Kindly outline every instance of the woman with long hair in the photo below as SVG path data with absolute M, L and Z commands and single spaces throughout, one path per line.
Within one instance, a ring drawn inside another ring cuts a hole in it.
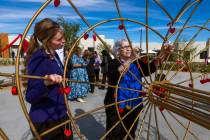
M 68 120 L 67 109 L 64 100 L 64 94 L 59 92 L 62 87 L 62 83 L 63 79 L 62 77 L 63 73 L 63 65 L 58 56 L 55 50 L 60 49 L 64 46 L 65 42 L 64 34 L 58 23 L 48 18 L 46 18 L 35 24 L 34 32 L 32 36 L 31 35 L 30 46 L 27 54 L 26 65 L 26 70 L 27 74 L 32 75 L 45 77 L 47 80 L 39 79 L 29 79 L 27 82 L 26 97 L 26 101 L 31 104 L 29 115 L 35 127 L 39 134 L 67 120 Z M 73 139 L 72 135 L 68 138 L 64 133 L 67 127 L 63 126 L 42 137 L 42 139 L 53 140 L 57 139 L 62 140 L 69 139 Z M 70 123 L 67 128 L 71 129 Z

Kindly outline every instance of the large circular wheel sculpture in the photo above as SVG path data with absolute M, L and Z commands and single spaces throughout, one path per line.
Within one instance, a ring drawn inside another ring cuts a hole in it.
M 201 128 L 209 130 L 210 128 L 209 106 L 210 104 L 210 92 L 201 90 L 195 89 L 194 80 L 203 76 L 204 74 L 194 76 L 191 70 L 192 57 L 190 60 L 186 60 L 183 56 L 176 52 L 171 53 L 179 58 L 179 60 L 167 63 L 170 58 L 170 54 L 164 63 L 158 67 L 155 73 L 151 74 L 149 65 L 148 63 L 149 76 L 145 76 L 144 73 L 142 79 L 138 79 L 129 69 L 125 67 L 124 71 L 129 73 L 142 85 L 143 89 L 137 92 L 142 94 L 137 98 L 142 98 L 144 101 L 135 107 L 143 105 L 143 109 L 139 113 L 137 118 L 133 118 L 133 123 L 130 129 L 127 129 L 123 121 L 135 108 L 131 109 L 127 114 L 121 117 L 119 110 L 117 109 L 119 120 L 113 125 L 111 129 L 106 132 L 102 135 L 98 136 L 98 139 L 106 139 L 106 137 L 119 123 L 123 126 L 126 132 L 125 140 L 126 138 L 134 139 L 130 134 L 131 129 L 136 121 L 139 121 L 136 132 L 136 139 L 200 139 L 196 133 L 196 129 L 191 129 L 191 125 L 198 124 Z M 148 32 L 149 30 L 156 34 L 162 41 L 163 46 L 174 37 L 172 44 L 175 46 L 181 34 L 184 30 L 194 28 L 198 30 L 195 34 L 185 46 L 184 51 L 199 34 L 203 30 L 210 31 L 210 29 L 206 27 L 209 21 L 207 21 L 203 26 L 186 26 L 195 11 L 202 1 L 195 0 L 186 2 L 174 19 L 162 5 L 159 1 L 154 0 L 154 1 L 168 17 L 171 21 L 168 27 L 168 33 L 164 36 L 156 30 L 148 25 L 148 0 L 146 0 L 146 22 L 144 23 L 134 20 L 122 17 L 120 11 L 117 0 L 114 0 L 119 17 L 112 19 L 102 21 L 92 26 L 88 22 L 85 17 L 81 15 L 79 11 L 71 0 L 67 0 L 76 13 L 77 13 L 89 28 L 81 34 L 70 50 L 65 61 L 64 77 L 63 86 L 65 87 L 67 82 L 84 83 L 90 84 L 90 82 L 76 81 L 66 78 L 67 65 L 72 54 L 72 51 L 77 45 L 84 35 L 92 31 L 105 47 L 105 49 L 117 59 L 112 50 L 108 47 L 103 39 L 96 33 L 95 29 L 107 23 L 120 22 L 132 49 L 132 45 L 126 28 L 126 23 L 131 22 L 146 29 L 146 54 L 138 56 L 132 61 L 140 60 L 144 58 L 149 62 L 153 59 L 148 52 Z M 100 111 L 103 112 L 105 108 L 114 107 L 118 108 L 118 105 L 122 102 L 127 102 L 138 99 L 136 98 L 132 98 L 128 100 L 118 101 L 118 89 L 124 90 L 135 91 L 137 90 L 130 88 L 124 88 L 119 85 L 120 81 L 123 77 L 123 74 L 120 75 L 117 86 L 105 84 L 93 83 L 96 86 L 103 86 L 115 88 L 115 103 L 104 106 L 102 102 L 99 106 L 95 105 L 93 109 L 76 115 L 75 116 L 71 109 L 71 102 L 68 101 L 65 95 L 65 102 L 68 110 L 69 120 L 40 134 L 36 130 L 29 116 L 24 99 L 24 97 L 21 80 L 23 78 L 45 79 L 43 77 L 27 75 L 22 75 L 20 71 L 20 53 L 22 49 L 22 43 L 32 24 L 43 9 L 49 5 L 52 0 L 47 0 L 39 10 L 33 16 L 25 30 L 19 47 L 16 62 L 16 83 L 19 98 L 23 111 L 30 126 L 37 139 L 42 139 L 43 136 L 64 125 L 72 124 L 74 132 L 74 139 L 85 139 L 76 122 L 82 118 Z M 172 26 L 177 23 L 182 16 L 188 9 L 192 9 L 191 13 L 181 29 L 176 29 Z M 176 81 L 176 76 L 182 73 L 183 70 L 187 72 L 188 78 L 180 81 Z M 15 76 L 12 74 L 0 74 L 6 76 Z M 142 71 L 141 67 L 138 67 L 139 71 Z M 194 57 L 199 54 L 195 54 Z

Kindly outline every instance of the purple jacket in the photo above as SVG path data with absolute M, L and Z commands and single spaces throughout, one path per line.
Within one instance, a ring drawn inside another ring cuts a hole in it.
M 45 86 L 42 80 L 29 79 L 28 81 L 28 85 L 26 93 L 26 101 L 30 103 L 31 105 L 30 111 L 29 114 L 33 123 L 40 123 L 48 121 L 54 121 L 59 119 L 65 116 L 67 111 L 64 101 L 64 95 L 59 93 L 59 88 L 63 86 L 58 84 L 57 84 L 49 86 Z M 35 52 L 32 56 L 30 60 L 27 68 L 28 72 L 29 75 L 46 76 L 44 75 L 55 74 L 63 75 L 63 66 L 57 54 L 56 55 L 57 60 L 59 60 L 59 65 L 58 62 L 57 63 L 55 59 L 49 59 L 49 57 L 45 52 L 44 50 L 40 49 Z

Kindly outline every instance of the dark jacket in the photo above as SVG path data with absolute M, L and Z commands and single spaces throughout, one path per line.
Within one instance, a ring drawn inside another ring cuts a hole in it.
M 30 111 L 29 114 L 32 120 L 32 122 L 39 123 L 45 122 L 48 121 L 54 121 L 59 119 L 65 116 L 67 111 L 66 106 L 64 102 L 64 95 L 59 93 L 59 88 L 63 87 L 62 86 L 58 84 L 47 86 L 44 85 L 44 80 L 29 79 L 28 81 L 28 85 L 26 93 L 26 99 L 31 105 Z M 54 74 L 63 75 L 63 66 L 57 54 L 56 53 L 56 57 L 59 62 L 59 65 L 58 62 L 57 63 L 55 59 L 50 59 L 48 55 L 46 54 L 44 50 L 40 49 L 35 52 L 32 56 L 30 60 L 27 68 L 29 76 L 30 75 L 43 76 L 51 74 Z
M 86 65 L 86 67 L 89 79 L 91 77 L 95 77 L 95 73 L 94 68 L 95 58 L 94 57 L 90 57 L 88 61 L 87 67 Z M 86 61 L 87 63 L 87 60 L 83 59 Z
M 108 71 L 108 83 L 109 85 L 113 85 L 116 86 L 119 78 L 120 76 L 120 72 L 119 74 L 118 68 L 119 68 L 121 64 L 120 63 L 117 59 L 114 59 L 110 61 Z M 110 104 L 114 102 L 115 102 L 115 95 L 114 97 L 115 88 L 109 87 L 108 86 L 108 90 L 105 96 L 104 104 Z M 138 60 L 139 63 L 137 63 L 137 61 L 133 63 L 135 65 L 138 67 L 139 67 L 140 66 L 145 76 L 148 76 L 149 74 L 148 68 L 148 64 L 143 62 L 140 60 Z M 156 69 L 154 62 L 153 60 L 150 64 L 149 63 L 151 73 L 154 73 Z M 139 75 L 136 77 L 140 78 L 139 77 L 141 78 L 143 75 L 140 70 L 141 69 L 137 69 L 139 70 Z M 139 79 L 140 81 L 142 80 L 140 79 Z M 139 64 L 139 66 L 137 65 Z M 119 84 L 118 86 L 120 86 Z M 125 88 L 127 88 L 126 86 Z M 134 89 L 133 87 L 132 89 Z

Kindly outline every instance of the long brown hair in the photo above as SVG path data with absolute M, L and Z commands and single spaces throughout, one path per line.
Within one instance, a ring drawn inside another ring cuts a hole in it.
M 45 51 L 49 56 L 49 58 L 52 58 L 54 56 L 50 53 L 49 48 L 49 43 L 51 40 L 57 33 L 61 29 L 59 25 L 59 24 L 52 20 L 48 18 L 46 18 L 36 23 L 34 28 L 34 32 L 30 39 L 30 45 L 27 52 L 25 63 L 25 68 L 21 70 L 23 74 L 27 74 L 28 73 L 26 68 L 28 64 L 30 59 L 34 52 L 35 52 L 39 49 L 44 49 Z M 26 87 L 27 85 L 27 81 L 28 80 L 24 79 L 21 81 L 23 82 L 23 86 Z
M 52 55 L 49 50 L 49 45 L 48 45 L 50 40 L 54 37 L 59 30 L 61 30 L 61 29 L 58 23 L 57 23 L 51 19 L 47 18 L 44 19 L 36 23 L 34 28 L 34 32 L 32 36 L 31 37 L 30 42 L 30 46 L 28 50 L 26 60 L 26 64 L 28 64 L 28 62 L 34 52 L 39 49 L 44 49 L 49 55 L 50 56 Z

